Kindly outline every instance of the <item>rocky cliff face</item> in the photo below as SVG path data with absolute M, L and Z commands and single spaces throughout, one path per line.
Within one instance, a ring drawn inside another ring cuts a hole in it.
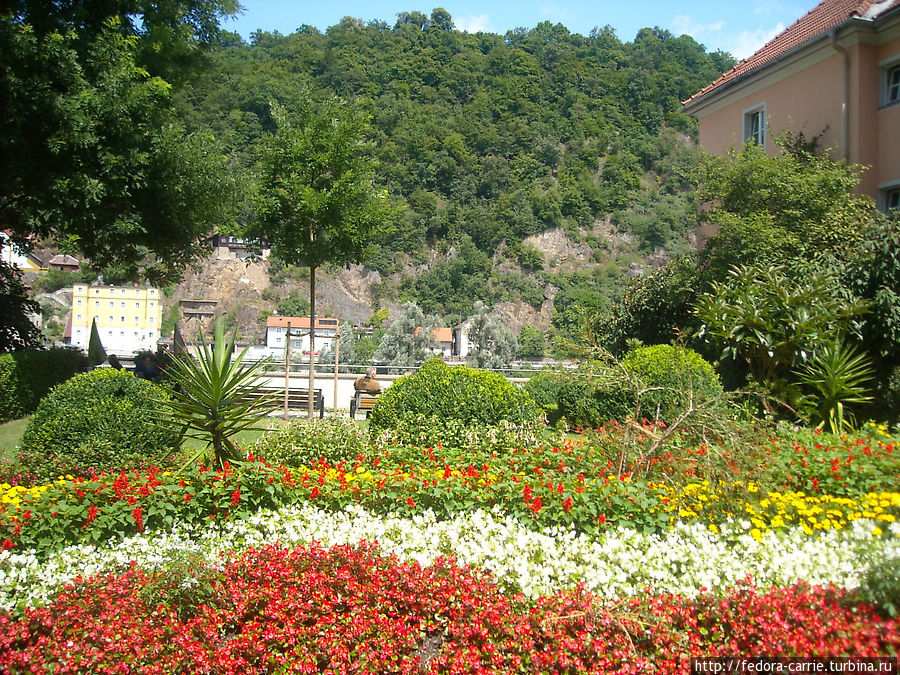
M 273 311 L 278 301 L 293 292 L 306 299 L 309 295 L 309 285 L 305 278 L 292 277 L 281 280 L 277 286 L 271 285 L 268 260 L 244 261 L 226 247 L 216 248 L 199 270 L 188 270 L 169 303 L 178 305 L 183 334 L 192 336 L 201 330 L 208 334 L 215 319 L 224 315 L 230 324 L 237 325 L 240 339 L 253 343 L 263 343 L 265 339 L 265 315 Z M 317 315 L 336 316 L 356 324 L 365 323 L 376 309 L 376 290 L 382 285 L 387 288 L 398 288 L 401 273 L 385 278 L 378 272 L 357 264 L 345 269 L 317 271 Z M 609 222 L 597 222 L 588 235 L 604 242 L 608 256 L 598 262 L 595 247 L 574 240 L 560 227 L 530 236 L 523 243 L 539 250 L 544 256 L 546 271 L 564 272 L 576 269 L 588 269 L 598 264 L 607 264 L 619 254 L 633 250 L 634 237 L 619 232 Z M 549 328 L 556 288 L 548 283 L 544 289 L 544 300 L 538 309 L 525 302 L 502 301 L 496 304 L 492 312 L 517 334 L 526 323 L 543 330 Z M 663 250 L 639 262 L 632 262 L 624 273 L 629 276 L 635 276 L 665 264 L 667 257 Z M 385 301 L 383 305 L 396 317 L 401 303 Z M 410 277 L 427 268 L 427 264 L 418 269 L 407 265 L 403 273 Z M 503 269 L 515 264 L 504 260 Z

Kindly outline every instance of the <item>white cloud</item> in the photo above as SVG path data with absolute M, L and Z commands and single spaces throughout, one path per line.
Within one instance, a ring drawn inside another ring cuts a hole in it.
M 457 29 L 467 33 L 488 32 L 490 29 L 490 17 L 484 13 L 480 15 L 472 15 L 461 17 L 453 17 L 453 21 Z
M 724 41 L 724 49 L 740 60 L 749 57 L 761 47 L 768 42 L 785 29 L 784 24 L 780 22 L 770 29 L 761 28 L 754 31 L 744 31 L 736 35 L 727 37 Z
M 559 6 L 555 1 L 551 0 L 544 3 L 541 8 L 541 15 L 545 17 L 549 20 L 555 20 L 559 22 L 563 22 L 571 17 L 571 13 L 568 9 Z
M 726 23 L 723 20 L 708 24 L 703 24 L 697 23 L 688 15 L 678 14 L 672 21 L 671 25 L 674 33 L 678 35 L 685 34 L 690 35 L 696 39 L 701 40 L 704 34 L 717 33 L 721 31 Z

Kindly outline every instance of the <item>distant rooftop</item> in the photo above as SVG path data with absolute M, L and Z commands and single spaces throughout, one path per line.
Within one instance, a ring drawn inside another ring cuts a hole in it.
M 900 7 L 900 0 L 824 0 L 805 15 L 792 24 L 752 55 L 739 63 L 715 81 L 683 102 L 685 106 L 695 102 L 713 92 L 729 85 L 752 73 L 796 48 L 822 35 L 852 19 L 859 19 L 873 21 L 895 8 Z

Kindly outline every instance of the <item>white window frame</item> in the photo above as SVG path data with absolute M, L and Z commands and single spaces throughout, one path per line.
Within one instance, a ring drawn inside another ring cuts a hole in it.
M 900 104 L 900 59 L 894 59 L 894 60 L 881 64 L 880 82 L 881 86 L 880 98 L 882 107 L 885 107 Z
M 886 214 L 891 209 L 900 209 L 900 180 L 896 180 L 879 186 L 878 201 L 879 210 Z
M 743 111 L 742 122 L 743 137 L 742 142 L 754 141 L 764 149 L 766 145 L 766 127 L 767 123 L 766 104 L 764 102 Z

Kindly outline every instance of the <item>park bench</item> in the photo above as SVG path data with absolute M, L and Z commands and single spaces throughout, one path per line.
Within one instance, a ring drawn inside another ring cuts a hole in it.
M 269 397 L 273 410 L 283 409 L 284 403 L 284 388 L 273 388 L 265 387 L 255 391 L 250 397 L 258 399 L 265 397 Z M 308 410 L 308 389 L 288 389 L 288 409 Z M 320 418 L 324 417 L 324 397 L 321 389 L 313 389 L 314 403 L 314 409 L 318 411 Z
M 361 391 L 357 391 L 351 401 L 350 410 L 351 419 L 356 419 L 355 415 L 359 411 L 365 411 L 367 417 L 374 406 L 378 396 L 379 395 Z

